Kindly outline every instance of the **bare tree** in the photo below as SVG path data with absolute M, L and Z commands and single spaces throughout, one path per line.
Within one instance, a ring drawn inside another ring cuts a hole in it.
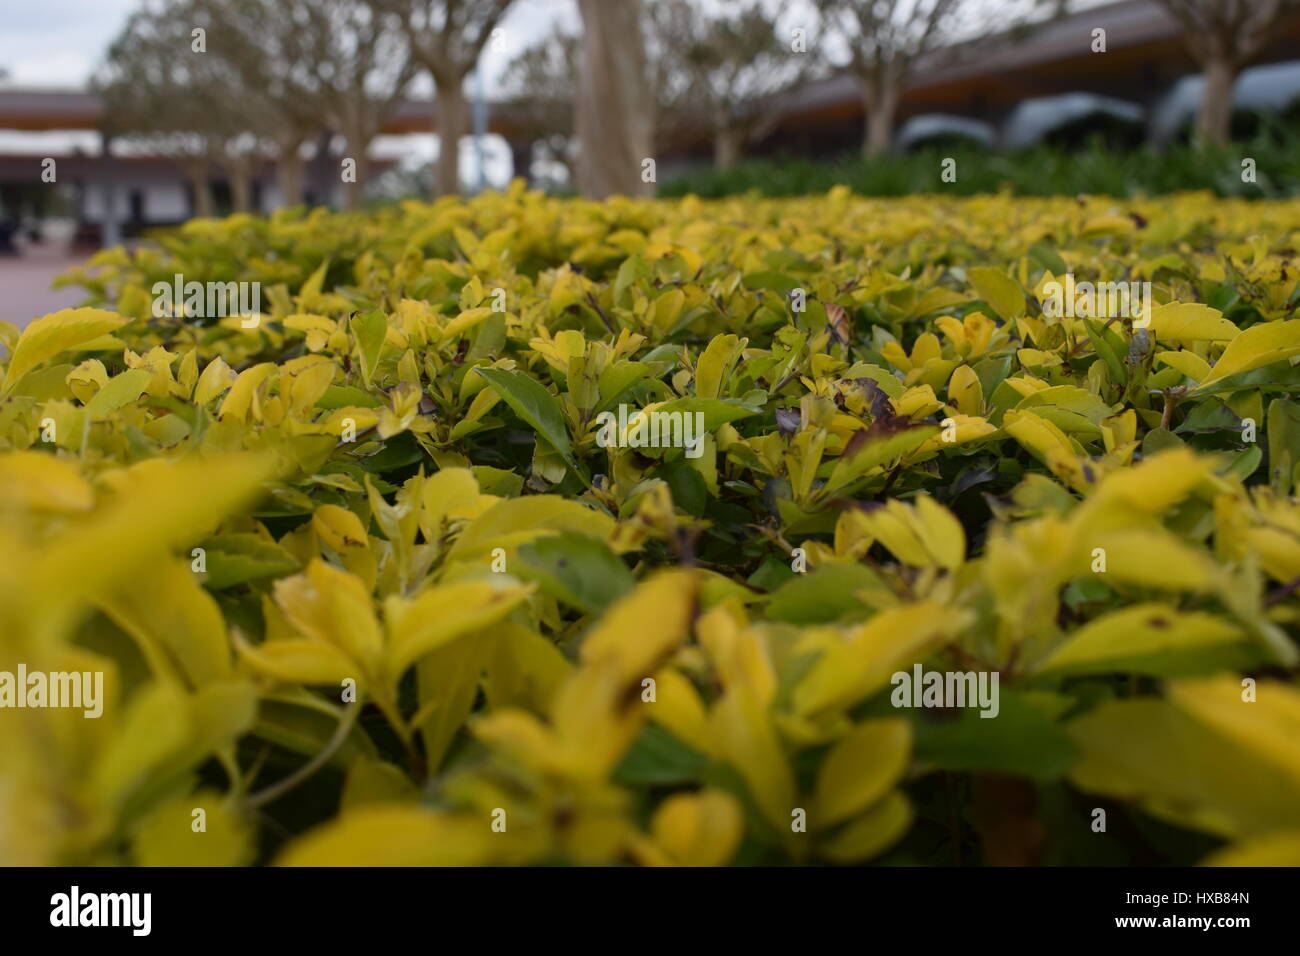
M 710 15 L 685 0 L 659 0 L 652 13 L 660 71 L 661 108 L 679 116 L 685 104 L 690 112 L 702 113 L 713 134 L 715 167 L 728 168 L 739 159 L 744 146 L 761 126 L 769 99 L 806 77 L 811 59 L 779 41 L 774 17 L 767 12 L 761 0 L 747 0 Z
M 282 0 L 207 0 L 206 11 L 212 21 L 210 53 L 227 61 L 238 75 L 239 91 L 238 106 L 250 128 L 274 152 L 281 201 L 294 206 L 303 200 L 303 164 L 301 153 L 303 144 L 320 133 L 325 124 L 319 107 L 320 89 L 313 76 L 313 61 L 320 52 L 311 48 L 307 17 L 304 4 Z
M 1197 137 L 1204 142 L 1223 144 L 1229 140 L 1233 90 L 1237 76 L 1246 65 L 1262 48 L 1279 25 L 1300 10 L 1300 0 L 1161 0 L 1162 4 L 1180 25 L 1186 45 L 1203 70 L 1205 83 L 1196 128 Z
M 315 67 L 315 54 L 302 45 L 302 20 L 292 18 L 295 4 L 269 0 L 157 0 L 137 10 L 112 48 L 95 81 L 106 101 L 109 132 L 142 141 L 154 152 L 175 158 L 193 185 L 196 215 L 211 215 L 212 203 L 208 181 L 212 166 L 224 167 L 230 185 L 232 205 L 239 212 L 253 207 L 253 179 L 262 165 L 278 156 L 283 171 L 299 174 L 285 191 L 286 202 L 301 200 L 299 150 L 303 140 L 324 125 L 309 89 L 290 77 L 296 72 L 300 79 Z M 200 28 L 204 31 L 201 44 L 193 33 Z
M 859 80 L 867 116 L 863 150 L 866 155 L 880 154 L 890 148 L 895 114 L 901 87 L 911 63 L 936 43 L 945 25 L 959 7 L 959 0 L 816 0 L 829 32 L 837 33 L 848 46 L 849 58 L 848 67 Z
M 971 25 L 975 17 L 988 12 L 977 0 L 815 0 L 826 33 L 838 37 L 847 48 L 849 57 L 847 67 L 859 80 L 867 117 L 863 148 L 864 155 L 874 155 L 887 151 L 892 144 L 894 120 L 902 87 L 917 59 Z
M 382 3 L 363 0 L 284 0 L 300 4 L 305 43 L 313 53 L 310 86 L 315 92 L 315 102 L 333 127 L 344 139 L 345 159 L 354 163 L 353 176 L 344 180 L 344 206 L 352 210 L 359 207 L 368 167 L 368 149 L 407 91 L 418 69 L 401 23 Z
M 571 172 L 575 91 L 581 51 L 581 37 L 564 32 L 559 26 L 537 43 L 521 51 L 508 65 L 502 79 L 503 94 L 507 101 L 515 105 L 525 118 L 526 134 L 541 144 L 547 159 L 563 164 Z
M 654 135 L 655 97 L 648 80 L 647 62 L 643 36 L 640 0 L 578 0 L 584 26 L 582 55 L 574 122 L 578 143 L 577 170 L 580 189 L 587 197 L 602 198 L 610 195 L 653 196 L 654 180 L 647 175 Z
M 212 87 L 206 54 L 193 51 L 189 9 L 177 0 L 164 0 L 144 6 L 131 15 L 91 82 L 105 104 L 104 134 L 108 137 L 128 137 L 147 145 L 154 154 L 172 157 L 182 168 L 194 192 L 194 213 L 201 217 L 213 214 L 209 179 L 212 166 L 223 159 L 223 143 L 229 131 L 225 124 L 229 114 L 221 108 L 220 91 Z
M 401 17 L 415 62 L 432 74 L 435 83 L 436 123 L 439 139 L 439 153 L 435 183 L 437 192 L 446 195 L 459 193 L 459 141 L 468 130 L 469 109 L 463 89 L 464 80 L 477 63 L 483 49 L 514 0 L 373 0 L 380 6 L 397 12 Z
M 180 32 L 190 35 L 194 28 L 205 30 L 203 50 L 185 50 L 191 61 L 188 74 L 192 82 L 186 93 L 197 98 L 192 106 L 202 106 L 203 116 L 195 119 L 212 132 L 209 137 L 214 161 L 224 168 L 230 188 L 231 205 L 235 212 L 249 212 L 253 205 L 253 180 L 259 167 L 274 155 L 266 134 L 273 126 L 265 97 L 245 83 L 239 63 L 256 58 L 255 49 L 245 49 L 245 38 L 218 25 L 217 18 L 225 5 L 217 0 L 180 0 L 169 15 L 175 18 Z

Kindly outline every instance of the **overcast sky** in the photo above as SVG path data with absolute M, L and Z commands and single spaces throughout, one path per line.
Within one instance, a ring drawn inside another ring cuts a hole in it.
M 0 68 L 10 74 L 0 87 L 82 89 L 133 10 L 141 5 L 142 0 L 0 0 Z M 575 0 L 516 0 L 503 22 L 500 44 L 489 44 L 481 59 L 489 98 L 496 92 L 505 67 L 515 55 L 550 32 L 557 22 L 576 33 L 581 28 Z M 24 133 L 0 130 L 0 152 L 57 154 L 75 147 L 93 150 L 98 142 L 95 133 Z M 393 158 L 411 166 L 426 162 L 436 154 L 436 136 L 427 134 L 405 137 L 379 137 L 371 154 Z M 508 176 L 509 162 L 505 142 L 488 136 L 489 178 L 501 182 Z M 808 0 L 769 0 L 790 26 Z M 428 76 L 421 76 L 411 91 L 414 96 L 429 96 L 433 88 Z M 986 0 L 990 10 L 999 9 L 999 4 L 1021 4 L 1029 0 Z M 1110 0 L 1074 0 L 1073 7 L 1091 7 Z M 462 168 L 468 178 L 468 167 L 473 161 L 469 150 L 462 150 Z M 719 8 L 727 0 L 695 0 L 705 8 Z
M 141 0 L 0 0 L 0 68 L 9 73 L 0 87 L 83 89 L 132 11 L 141 6 Z M 557 21 L 576 32 L 580 25 L 575 0 L 516 0 L 502 24 L 499 42 L 484 50 L 482 62 L 488 95 L 492 96 L 506 66 L 515 55 L 549 32 Z M 0 130 L 0 151 L 22 154 L 44 152 L 55 155 L 76 147 L 93 151 L 98 141 L 94 132 L 24 133 Z M 372 146 L 372 155 L 403 160 L 403 165 L 420 165 L 436 156 L 436 137 L 427 134 L 407 137 L 380 136 Z M 507 144 L 491 135 L 486 142 L 488 178 L 500 186 L 510 174 Z M 471 150 L 461 149 L 462 176 L 471 181 L 474 161 Z M 432 83 L 423 75 L 412 89 L 413 96 L 431 96 Z
M 140 0 L 0 0 L 0 68 L 8 70 L 10 86 L 72 88 L 83 86 L 132 11 L 140 5 Z M 578 18 L 574 0 L 517 0 L 502 24 L 501 51 L 485 50 L 484 65 L 490 88 L 512 56 L 547 32 L 557 19 L 577 28 Z

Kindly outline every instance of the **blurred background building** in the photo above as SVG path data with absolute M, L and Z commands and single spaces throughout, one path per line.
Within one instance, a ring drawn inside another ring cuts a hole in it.
M 355 206 L 370 199 L 458 194 L 523 176 L 550 188 L 647 194 L 643 159 L 654 159 L 657 183 L 705 166 L 728 167 L 749 156 L 879 156 L 953 142 L 991 150 L 1017 150 L 1047 142 L 1067 148 L 1098 137 L 1115 150 L 1246 136 L 1265 114 L 1294 127 L 1300 112 L 1300 5 L 1292 0 L 1127 0 L 1075 4 L 1026 0 L 792 0 L 124 0 L 126 13 L 80 88 L 42 88 L 17 73 L 0 87 L 0 252 L 30 248 L 34 239 L 93 248 L 196 216 L 243 211 L 266 213 L 287 205 Z

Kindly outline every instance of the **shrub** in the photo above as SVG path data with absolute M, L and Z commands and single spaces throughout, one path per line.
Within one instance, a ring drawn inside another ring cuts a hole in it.
M 866 158 L 856 155 L 819 161 L 785 157 L 751 159 L 726 170 L 704 169 L 685 174 L 665 183 L 661 194 L 676 197 L 695 194 L 709 199 L 753 191 L 771 197 L 794 196 L 823 191 L 844 183 L 863 195 L 906 196 L 935 191 L 965 196 L 1000 191 L 1022 196 L 1075 195 L 1079 193 L 1125 197 L 1154 196 L 1169 192 L 1207 190 L 1224 197 L 1257 198 L 1293 197 L 1300 194 L 1300 135 L 1284 126 L 1272 125 L 1249 141 L 1222 147 L 1197 147 L 1181 144 L 1162 149 L 1114 150 L 1098 140 L 1073 149 L 1056 144 L 1003 152 L 960 143 L 919 148 L 911 152 Z M 956 160 L 955 181 L 945 182 L 941 177 L 942 163 L 947 157 Z M 1251 180 L 1243 181 L 1243 158 L 1255 161 Z
M 0 710 L 0 860 L 23 863 L 907 863 L 1300 861 L 1300 693 L 1296 690 L 1300 560 L 1297 268 L 1300 202 L 1247 203 L 1190 194 L 1145 201 L 925 197 L 872 202 L 838 189 L 809 199 L 658 202 L 551 200 L 515 185 L 507 193 L 358 213 L 194 221 L 148 248 L 109 250 L 75 275 L 90 302 L 2 333 L 8 352 L 0 409 L 0 672 L 103 672 L 103 716 L 50 707 Z M 257 281 L 264 307 L 257 319 L 154 314 L 155 284 Z M 1079 282 L 1150 282 L 1154 307 L 1137 317 L 1078 317 L 1045 304 L 1068 272 Z M 704 435 L 695 447 L 636 447 L 636 411 L 700 415 Z M 938 694 L 929 674 L 970 675 L 965 702 Z

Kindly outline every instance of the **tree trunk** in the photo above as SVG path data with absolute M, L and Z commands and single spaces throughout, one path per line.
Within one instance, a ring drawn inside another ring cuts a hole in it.
M 584 32 L 577 93 L 575 97 L 575 129 L 579 145 L 577 168 L 579 186 L 584 195 L 598 199 L 615 194 L 631 196 L 652 196 L 656 187 L 647 160 L 653 160 L 654 95 L 647 77 L 646 55 L 642 35 L 640 0 L 579 0 Z
M 877 156 L 888 152 L 892 145 L 894 124 L 898 94 L 898 85 L 888 78 L 869 82 L 864 87 L 864 105 L 866 113 L 865 134 L 863 144 L 863 155 L 868 157 Z
M 741 154 L 741 135 L 739 130 L 723 125 L 715 126 L 714 139 L 714 165 L 715 169 L 723 170 L 731 168 L 739 161 Z
M 185 170 L 193 191 L 193 214 L 195 218 L 206 218 L 212 216 L 212 197 L 208 180 L 208 167 L 206 163 L 192 163 L 187 165 Z
M 362 203 L 362 192 L 368 170 L 368 161 L 367 152 L 370 138 L 357 134 L 349 135 L 345 134 L 346 145 L 344 154 L 355 161 L 355 181 L 343 183 L 343 207 L 348 210 L 358 210 Z
M 532 139 L 526 140 L 514 140 L 508 141 L 512 160 L 512 178 L 523 178 L 527 184 L 532 182 L 532 175 L 531 171 L 534 154 L 534 144 Z
M 301 140 L 291 143 L 285 142 L 280 144 L 280 153 L 277 164 L 277 177 L 282 207 L 295 206 L 303 202 L 303 179 L 304 165 L 300 154 Z
M 1212 57 L 1204 63 L 1205 84 L 1196 127 L 1197 137 L 1201 142 L 1222 145 L 1229 141 L 1234 86 L 1237 73 L 1236 69 L 1226 57 Z
M 439 151 L 435 182 L 436 195 L 460 195 L 460 179 L 459 146 L 461 137 L 467 132 L 468 106 L 463 90 L 463 76 L 436 79 L 435 95 L 437 110 L 436 124 L 439 137 Z
M 227 172 L 230 186 L 233 211 L 237 213 L 250 212 L 252 203 L 252 191 L 250 171 L 247 164 L 242 160 L 227 165 Z

